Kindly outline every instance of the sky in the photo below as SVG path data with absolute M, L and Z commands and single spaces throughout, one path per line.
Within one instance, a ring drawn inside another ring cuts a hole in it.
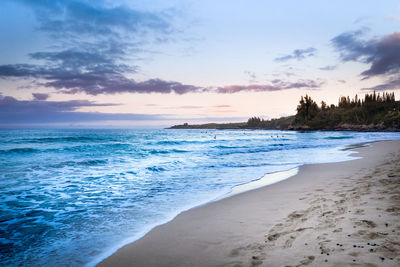
M 0 0 L 0 127 L 26 126 L 85 127 L 162 127 L 185 123 L 228 122 L 246 121 L 248 117 L 257 116 L 267 119 L 295 114 L 300 97 L 307 94 L 318 102 L 323 100 L 329 104 L 336 104 L 340 96 L 362 96 L 373 91 L 395 93 L 398 100 L 400 85 L 400 1 L 354 0 L 350 1 L 292 0 L 271 1 L 245 0 L 135 0 Z

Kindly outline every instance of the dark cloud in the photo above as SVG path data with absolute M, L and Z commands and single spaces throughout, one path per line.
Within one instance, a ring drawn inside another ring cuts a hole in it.
M 18 100 L 12 97 L 6 96 L 4 97 L 0 97 L 0 125 L 33 124 L 61 123 L 90 122 L 114 120 L 148 120 L 163 119 L 163 117 L 158 115 L 134 114 L 127 114 L 121 113 L 118 114 L 91 112 L 80 112 L 76 110 L 82 107 L 105 106 L 112 106 L 117 104 L 98 104 L 90 101 L 84 100 L 58 101 L 40 101 L 36 100 L 24 101 Z
M 142 114 L 120 113 L 80 112 L 76 110 L 82 107 L 103 106 L 111 106 L 116 104 L 99 104 L 85 100 L 57 101 L 18 100 L 9 96 L 0 96 L 0 127 L 31 125 L 43 125 L 66 124 L 96 122 L 100 124 L 110 121 L 189 121 L 207 122 L 238 121 L 243 121 L 248 118 L 228 117 L 184 118 L 179 118 L 166 114 Z
M 337 67 L 336 65 L 329 65 L 319 68 L 320 70 L 329 71 L 335 70 Z
M 126 65 L 141 51 L 145 43 L 165 41 L 173 34 L 174 28 L 171 24 L 171 14 L 167 15 L 168 12 L 152 12 L 136 10 L 127 6 L 112 4 L 105 1 L 49 0 L 16 0 L 16 1 L 30 8 L 37 19 L 39 30 L 50 35 L 55 40 L 51 51 L 42 51 L 29 54 L 30 63 L 18 64 L 0 65 L 0 78 L 32 78 L 35 84 L 55 89 L 61 92 L 69 94 L 84 92 L 91 95 L 104 94 L 111 94 L 123 92 L 154 93 L 169 93 L 174 92 L 180 94 L 200 89 L 195 86 L 187 85 L 176 82 L 153 79 L 138 82 L 127 77 L 136 72 L 139 66 Z M 63 47 L 62 51 L 58 47 Z
M 363 88 L 360 90 L 374 91 L 378 91 L 393 90 L 400 89 L 400 78 L 393 78 L 395 79 L 390 79 L 384 83 L 371 87 L 367 88 Z
M 296 82 L 287 82 L 280 80 L 275 80 L 266 85 L 256 84 L 254 72 L 246 72 L 252 80 L 253 85 L 236 85 L 221 87 L 204 87 L 185 84 L 175 81 L 167 81 L 156 78 L 143 81 L 134 80 L 128 76 L 137 72 L 138 66 L 125 64 L 131 61 L 133 55 L 139 51 L 148 38 L 155 40 L 167 39 L 174 31 L 171 23 L 173 19 L 164 12 L 158 13 L 136 10 L 122 5 L 108 5 L 106 1 L 48 0 L 29 1 L 25 0 L 16 0 L 32 9 L 39 23 L 39 29 L 54 38 L 53 50 L 36 52 L 29 54 L 30 59 L 29 64 L 16 64 L 0 65 L 0 79 L 20 78 L 33 80 L 33 84 L 50 88 L 66 94 L 85 93 L 89 95 L 127 93 L 172 93 L 181 94 L 197 92 L 230 93 L 245 91 L 274 91 L 299 88 L 318 89 L 321 83 L 308 80 L 303 80 Z M 282 61 L 293 59 L 299 60 L 314 55 L 316 48 L 296 49 L 292 54 L 277 60 Z M 41 98 L 34 95 L 36 101 Z
M 210 88 L 184 84 L 174 81 L 167 81 L 159 79 L 152 79 L 144 81 L 136 81 L 127 77 L 125 73 L 129 72 L 135 72 L 134 68 L 119 63 L 107 53 L 89 51 L 67 50 L 57 52 L 39 52 L 30 54 L 31 58 L 43 62 L 43 64 L 22 64 L 0 65 L 0 78 L 9 78 L 13 77 L 32 78 L 40 85 L 54 89 L 67 94 L 85 93 L 89 95 L 127 93 L 164 93 L 162 94 L 174 93 L 179 94 L 205 92 L 232 93 L 242 91 L 274 91 L 298 88 L 319 88 L 321 83 L 309 80 L 300 80 L 297 82 L 288 82 L 277 79 L 273 80 L 269 85 L 258 84 L 248 85 L 235 85 L 222 87 Z
M 29 7 L 33 10 L 42 31 L 50 33 L 52 37 L 61 38 L 80 38 L 86 34 L 90 37 L 97 36 L 100 38 L 131 38 L 150 31 L 165 32 L 170 31 L 171 27 L 164 14 L 151 12 L 136 10 L 123 5 L 107 5 L 103 0 L 95 1 L 57 0 L 47 1 L 49 0 L 16 0 Z
M 49 94 L 41 93 L 32 93 L 32 95 L 35 101 L 36 100 L 46 100 L 49 96 Z
M 363 79 L 380 76 L 386 79 L 386 82 L 369 88 L 363 88 L 363 90 L 390 90 L 399 89 L 400 85 L 400 32 L 396 32 L 379 38 L 367 39 L 363 38 L 366 31 L 366 29 L 356 31 L 346 32 L 341 34 L 332 39 L 332 44 L 340 54 L 340 57 L 343 62 L 354 61 L 370 64 L 369 68 L 361 73 Z
M 87 51 L 66 50 L 59 52 L 41 52 L 29 54 L 32 59 L 43 61 L 45 64 L 22 64 L 0 65 L 0 78 L 21 77 L 28 78 L 32 78 L 38 81 L 40 85 L 56 89 L 64 93 L 71 94 L 82 92 L 90 95 L 124 93 L 122 92 L 138 93 L 173 93 L 182 94 L 190 92 L 197 92 L 203 89 L 192 85 L 187 85 L 177 82 L 154 79 L 140 82 L 127 78 L 125 73 L 130 72 L 135 72 L 135 68 L 123 64 L 119 64 L 111 54 L 107 53 Z
M 57 51 L 33 53 L 29 55 L 32 59 L 62 62 L 62 67 L 77 68 L 85 67 L 90 68 L 98 65 L 112 67 L 115 71 L 130 70 L 129 66 L 122 64 L 115 64 L 115 62 L 127 62 L 140 52 L 143 52 L 144 45 L 150 42 L 156 42 L 169 40 L 175 32 L 171 17 L 167 12 L 152 12 L 136 10 L 124 5 L 119 5 L 101 0 L 97 1 L 55 0 L 50 1 L 46 0 L 14 0 L 30 8 L 35 16 L 41 32 L 53 39 L 52 48 Z
M 311 80 L 299 80 L 295 82 L 290 82 L 278 79 L 276 79 L 271 81 L 271 84 L 266 85 L 264 84 L 242 85 L 231 85 L 217 88 L 217 93 L 235 93 L 245 91 L 263 92 L 264 91 L 277 91 L 293 89 L 319 89 L 323 83 L 323 82 Z
M 82 107 L 105 106 L 115 106 L 120 104 L 101 104 L 95 103 L 91 101 L 85 100 L 56 101 L 29 100 L 18 100 L 13 97 L 8 96 L 0 97 L 0 103 L 1 111 L 4 112 L 8 110 L 10 111 L 12 110 L 20 112 L 46 111 L 54 111 L 61 112 L 74 111 Z
M 280 57 L 275 58 L 275 61 L 279 62 L 283 62 L 294 59 L 298 60 L 302 60 L 308 57 L 314 56 L 317 51 L 318 50 L 312 47 L 308 47 L 310 48 L 302 49 L 297 49 L 295 50 L 290 54 Z
M 52 69 L 57 68 L 68 70 L 102 71 L 131 72 L 135 71 L 135 68 L 124 64 L 117 64 L 118 59 L 123 59 L 121 56 L 121 51 L 113 51 L 112 44 L 105 48 L 93 50 L 78 49 L 71 49 L 55 52 L 39 52 L 28 54 L 33 59 L 46 62 L 46 66 L 50 65 Z
M 366 40 L 362 39 L 362 38 L 366 30 L 359 30 L 357 31 L 347 32 L 339 35 L 332 39 L 332 43 L 336 50 L 340 52 L 340 57 L 342 61 L 356 61 L 370 64 L 370 68 L 360 74 L 366 78 L 379 75 L 386 75 L 398 73 L 400 72 L 400 32 L 392 33 L 381 38 L 377 38 Z

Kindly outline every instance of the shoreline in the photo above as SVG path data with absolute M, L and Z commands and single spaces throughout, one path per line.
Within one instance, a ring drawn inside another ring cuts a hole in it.
M 116 253 L 118 250 L 139 240 L 145 236 L 155 228 L 167 224 L 172 221 L 178 216 L 182 213 L 189 211 L 189 210 L 204 206 L 214 202 L 222 200 L 226 198 L 234 197 L 235 195 L 240 194 L 277 183 L 287 179 L 291 178 L 297 174 L 300 166 L 296 166 L 298 167 L 293 167 L 287 170 L 279 171 L 265 174 L 261 177 L 242 184 L 239 184 L 233 187 L 230 192 L 224 194 L 211 199 L 192 207 L 182 210 L 171 216 L 163 222 L 159 223 L 155 223 L 151 225 L 145 229 L 141 232 L 135 235 L 130 238 L 124 240 L 121 244 L 113 247 L 100 255 L 103 255 L 95 259 L 84 265 L 88 267 L 91 266 L 98 266 L 102 262 Z M 270 179 L 267 178 L 272 178 L 272 182 Z
M 96 266 L 114 254 L 122 248 L 139 240 L 145 236 L 155 228 L 159 226 L 167 224 L 173 220 L 182 213 L 218 201 L 235 196 L 235 195 L 243 193 L 280 182 L 284 180 L 289 179 L 298 174 L 299 168 L 304 165 L 299 165 L 285 170 L 267 173 L 260 177 L 241 184 L 236 185 L 228 192 L 210 199 L 191 207 L 184 209 L 173 214 L 163 222 L 158 222 L 151 225 L 142 231 L 135 235 L 122 241 L 120 244 L 113 247 L 102 253 L 100 256 L 86 264 L 87 267 Z M 369 142 L 359 143 L 356 144 L 348 145 L 338 150 L 345 151 L 355 149 L 355 148 L 368 146 L 375 142 L 382 142 L 380 141 L 373 141 Z M 343 156 L 348 158 L 337 162 L 347 161 L 357 159 L 356 157 L 351 156 L 352 152 Z
M 170 130 L 254 130 L 277 131 L 293 131 L 316 132 L 320 131 L 325 132 L 338 132 L 336 131 L 343 132 L 400 132 L 399 128 L 390 127 L 384 128 L 386 127 L 381 127 L 377 125 L 353 125 L 339 126 L 331 128 L 313 128 L 298 126 L 295 127 L 293 126 L 286 128 L 273 128 L 251 127 L 231 127 L 222 125 L 220 126 L 207 127 L 203 127 L 203 125 L 191 125 L 187 126 L 179 125 L 175 125 L 170 127 L 165 128 L 163 129 Z
M 116 252 L 101 262 L 98 266 L 107 266 L 116 265 L 120 266 L 145 264 L 149 266 L 169 265 L 182 265 L 191 264 L 198 265 L 202 262 L 206 265 L 216 265 L 232 263 L 230 257 L 235 258 L 235 255 L 230 256 L 235 249 L 242 247 L 244 241 L 237 240 L 237 236 L 247 239 L 247 243 L 259 242 L 268 226 L 273 227 L 273 223 L 283 219 L 289 210 L 300 209 L 302 200 L 282 208 L 267 223 L 262 223 L 266 214 L 261 215 L 245 213 L 243 222 L 237 222 L 238 216 L 230 218 L 237 220 L 231 225 L 227 225 L 226 214 L 221 214 L 221 209 L 231 208 L 235 209 L 231 202 L 244 204 L 242 203 L 252 204 L 259 207 L 249 207 L 250 210 L 255 208 L 260 209 L 260 199 L 265 202 L 265 197 L 260 196 L 260 192 L 279 193 L 284 187 L 293 186 L 300 187 L 299 182 L 294 179 L 286 179 L 277 183 L 248 191 L 189 209 L 181 213 L 171 221 L 154 228 L 140 239 L 121 248 Z M 304 181 L 310 168 L 319 169 L 334 165 L 350 165 L 350 170 L 356 162 L 367 162 L 371 165 L 371 161 L 366 159 L 372 157 L 364 150 L 377 150 L 376 147 L 392 142 L 399 148 L 400 141 L 385 141 L 381 142 L 374 142 L 372 146 L 351 148 L 352 156 L 356 153 L 365 157 L 337 163 L 328 163 L 304 165 L 300 167 L 300 172 L 290 178 L 301 176 Z M 227 240 L 230 245 L 219 251 L 200 251 L 203 246 L 207 243 L 224 244 Z M 211 225 L 226 233 L 211 231 L 215 234 L 208 233 L 207 227 L 202 227 L 195 223 L 199 220 Z M 165 243 L 175 242 L 187 244 L 178 246 L 180 249 L 165 248 Z M 246 229 L 251 233 L 245 234 L 238 234 L 238 229 L 242 228 L 246 221 L 250 229 Z M 225 225 L 221 227 L 221 222 L 203 215 L 211 213 L 218 216 L 218 220 L 225 221 Z M 203 234 L 189 232 L 195 226 L 202 228 Z M 180 237 L 182 228 L 190 236 L 190 240 L 186 237 Z M 255 226 L 248 222 L 256 219 L 261 222 Z M 279 203 L 279 197 L 274 199 L 267 197 L 268 200 Z M 148 254 L 148 257 L 137 258 L 138 254 Z M 204 255 L 213 256 L 204 262 Z M 243 253 L 238 253 L 237 258 L 243 259 Z M 269 203 L 269 209 L 276 210 Z M 319 178 L 323 183 L 328 179 Z M 298 198 L 298 191 L 293 198 Z M 230 236 L 223 238 L 229 232 Z M 217 238 L 219 242 L 211 241 Z M 249 262 L 255 257 L 260 258 L 253 255 Z M 192 252 L 195 247 L 197 253 Z M 262 224 L 264 229 L 259 229 Z M 228 231 L 222 229 L 228 227 Z M 235 261 L 238 263 L 243 261 Z

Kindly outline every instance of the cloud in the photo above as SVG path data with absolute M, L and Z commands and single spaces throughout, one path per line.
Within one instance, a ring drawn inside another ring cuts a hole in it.
M 66 50 L 58 52 L 39 52 L 30 54 L 31 58 L 36 60 L 43 61 L 45 64 L 18 64 L 0 65 L 0 78 L 8 78 L 15 77 L 32 78 L 43 86 L 56 89 L 67 94 L 73 94 L 83 92 L 90 95 L 107 94 L 113 94 L 126 92 L 133 93 L 174 93 L 181 94 L 202 91 L 202 88 L 195 86 L 172 81 L 166 81 L 159 79 L 152 79 L 145 81 L 138 82 L 125 76 L 127 72 L 135 72 L 135 68 L 122 64 L 118 63 L 112 54 L 101 51 L 96 52 L 77 50 Z M 105 50 L 111 50 L 107 46 Z
M 294 50 L 291 54 L 285 55 L 284 56 L 275 58 L 275 61 L 278 62 L 283 62 L 294 59 L 299 60 L 299 61 L 304 59 L 307 57 L 309 57 L 314 56 L 317 51 L 318 50 L 312 47 L 308 47 L 310 48 L 302 49 L 298 49 Z
M 212 107 L 219 108 L 229 108 L 232 106 L 230 105 L 223 104 L 221 105 L 216 105 Z
M 327 71 L 331 71 L 337 69 L 337 66 L 335 65 L 329 65 L 319 68 L 320 70 Z
M 105 94 L 113 94 L 122 92 L 155 93 L 169 93 L 174 92 L 179 94 L 198 90 L 198 87 L 171 81 L 165 81 L 157 78 L 139 82 L 129 78 L 128 75 L 136 73 L 139 67 L 129 63 L 134 56 L 143 51 L 143 47 L 150 42 L 167 41 L 176 32 L 172 24 L 173 18 L 171 12 L 152 12 L 133 9 L 128 6 L 102 1 L 52 0 L 53 1 L 41 0 L 32 1 L 26 0 L 17 0 L 12 3 L 17 2 L 30 8 L 37 20 L 40 31 L 53 38 L 52 48 L 48 51 L 42 51 L 29 54 L 29 63 L 0 65 L 0 78 L 31 78 L 35 84 L 55 89 L 63 93 L 72 94 L 80 92 L 84 92 L 90 95 Z
M 118 65 L 113 71 L 112 63 L 102 64 L 95 64 L 81 67 L 69 68 L 64 68 L 64 64 L 62 60 L 58 65 L 47 67 L 43 65 L 16 64 L 12 65 L 0 65 L 0 78 L 18 77 L 33 78 L 45 81 L 40 85 L 56 89 L 67 94 L 74 94 L 83 92 L 89 95 L 125 93 L 160 93 L 164 94 L 173 93 L 179 94 L 209 92 L 224 93 L 233 93 L 241 91 L 277 91 L 281 90 L 305 88 L 318 89 L 323 83 L 311 80 L 301 80 L 294 82 L 289 82 L 278 79 L 273 80 L 270 84 L 232 85 L 217 87 L 204 87 L 184 84 L 174 81 L 167 81 L 156 78 L 138 82 L 132 79 L 127 78 L 123 73 L 118 72 Z M 121 69 L 125 68 L 122 65 Z
M 41 93 L 32 93 L 32 95 L 35 101 L 36 100 L 46 100 L 49 96 L 49 94 Z
M 217 90 L 218 93 L 235 93 L 245 91 L 263 92 L 266 91 L 277 91 L 293 89 L 318 89 L 322 86 L 323 82 L 319 81 L 309 80 L 299 80 L 295 82 L 290 82 L 278 79 L 276 79 L 271 81 L 271 84 L 266 84 L 268 85 L 263 84 L 241 85 L 230 85 L 222 87 L 218 87 Z
M 367 88 L 363 88 L 360 90 L 374 91 L 378 91 L 393 90 L 400 89 L 400 78 L 393 78 L 395 79 L 390 79 L 384 83 L 371 87 Z
M 81 48 L 79 49 L 70 49 L 54 52 L 38 52 L 29 54 L 30 58 L 35 60 L 44 61 L 46 65 L 50 65 L 53 69 L 57 67 L 68 70 L 79 70 L 83 69 L 87 71 L 106 70 L 110 71 L 125 72 L 129 71 L 131 72 L 135 71 L 135 68 L 124 64 L 118 64 L 117 61 L 124 59 L 121 55 L 123 49 L 115 52 L 115 42 L 111 42 L 107 44 L 103 43 L 104 48 L 90 49 Z
M 251 83 L 256 83 L 257 81 L 257 77 L 255 73 L 251 71 L 244 71 L 244 72 L 248 77 L 248 81 Z
M 158 115 L 115 113 L 82 112 L 76 110 L 82 107 L 105 106 L 113 106 L 118 104 L 100 104 L 85 100 L 58 101 L 18 100 L 9 96 L 0 97 L 0 125 L 35 124 L 61 123 L 90 122 L 116 120 L 147 120 L 166 119 L 162 116 Z
M 30 1 L 26 0 L 15 0 L 32 9 L 41 31 L 50 35 L 54 39 L 54 44 L 50 50 L 30 53 L 28 63 L 0 65 L 0 79 L 20 78 L 32 80 L 32 84 L 54 89 L 61 93 L 68 94 L 85 93 L 90 95 L 126 93 L 159 93 L 166 94 L 173 93 L 180 94 L 205 92 L 218 93 L 230 93 L 244 91 L 275 91 L 296 88 L 318 88 L 321 84 L 307 80 L 302 80 L 297 82 L 273 81 L 269 84 L 257 84 L 255 74 L 251 72 L 245 72 L 252 80 L 250 85 L 240 85 L 205 87 L 164 80 L 157 78 L 141 81 L 134 80 L 129 76 L 138 72 L 139 66 L 126 63 L 131 62 L 132 56 L 140 52 L 147 38 L 155 40 L 167 38 L 174 32 L 173 18 L 164 12 L 152 12 L 136 10 L 122 5 L 111 4 L 107 1 L 47 0 Z M 282 61 L 294 58 L 299 60 L 314 55 L 316 49 L 311 47 L 306 49 L 298 49 Z M 35 100 L 39 100 L 41 96 L 34 96 Z
M 154 31 L 161 33 L 171 31 L 171 26 L 164 14 L 159 13 L 136 10 L 123 5 L 107 5 L 105 1 L 51 0 L 53 1 L 43 0 L 16 0 L 20 3 L 32 9 L 39 23 L 39 30 L 50 33 L 53 38 L 61 38 L 78 39 L 86 35 L 90 37 L 96 36 L 99 38 L 130 38 Z
M 340 57 L 343 62 L 354 61 L 370 64 L 370 68 L 360 74 L 366 78 L 379 75 L 388 75 L 398 73 L 400 72 L 400 32 L 396 32 L 382 37 L 365 40 L 361 38 L 365 34 L 365 29 L 356 31 L 346 32 L 341 34 L 332 39 L 332 44 L 340 54 Z
M 185 84 L 174 81 L 167 81 L 156 78 L 143 81 L 136 81 L 127 77 L 125 73 L 136 71 L 133 67 L 118 63 L 111 55 L 100 51 L 95 52 L 91 51 L 75 50 L 70 49 L 58 52 L 39 52 L 30 54 L 30 58 L 43 62 L 42 64 L 18 64 L 0 65 L 0 78 L 10 78 L 14 77 L 25 78 L 32 78 L 40 85 L 54 89 L 66 94 L 85 93 L 89 95 L 126 93 L 160 93 L 165 94 L 174 93 L 179 94 L 209 92 L 226 93 L 232 93 L 242 91 L 275 91 L 299 88 L 310 88 L 315 89 L 320 87 L 321 83 L 310 80 L 300 80 L 296 82 L 289 82 L 278 79 L 273 80 L 270 84 L 232 85 L 220 87 L 204 87 Z M 108 51 L 109 47 L 103 48 Z
M 392 90 L 399 89 L 400 85 L 400 32 L 395 32 L 379 38 L 367 39 L 363 38 L 367 29 L 362 29 L 356 31 L 346 32 L 339 35 L 332 39 L 332 44 L 340 54 L 340 58 L 343 62 L 352 61 L 361 62 L 370 65 L 369 68 L 361 73 L 364 80 L 372 77 L 382 77 L 386 79 L 386 82 L 372 87 L 361 89 L 364 90 Z
M 116 106 L 120 104 L 110 104 L 112 103 L 101 104 L 95 103 L 91 101 L 85 100 L 56 101 L 30 100 L 17 100 L 16 98 L 9 96 L 5 96 L 0 98 L 0 106 L 2 112 L 14 110 L 20 112 L 45 111 L 54 111 L 61 112 L 74 111 L 82 107 L 105 106 Z
M 76 111 L 81 107 L 104 106 L 112 106 L 118 104 L 100 104 L 85 100 L 57 101 L 19 100 L 9 96 L 0 96 L 0 127 L 34 125 L 74 124 L 75 123 L 96 123 L 101 124 L 105 122 L 116 121 L 155 121 L 158 123 L 162 122 L 181 121 L 215 122 L 222 121 L 243 121 L 248 118 L 229 117 L 181 118 L 173 116 L 169 114 L 146 114 L 124 113 L 111 113 L 85 112 Z
M 361 16 L 357 18 L 356 18 L 353 23 L 354 24 L 359 24 L 364 23 L 372 18 L 371 16 Z

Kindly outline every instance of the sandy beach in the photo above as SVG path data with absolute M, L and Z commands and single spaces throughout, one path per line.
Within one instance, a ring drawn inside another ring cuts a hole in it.
M 122 248 L 110 257 L 101 262 L 98 266 L 291 266 L 400 266 L 400 141 L 386 141 L 355 149 L 353 155 L 362 158 L 338 163 L 307 165 L 301 166 L 298 174 L 284 181 L 268 186 L 243 193 L 183 212 L 170 222 L 155 228 L 141 239 Z

